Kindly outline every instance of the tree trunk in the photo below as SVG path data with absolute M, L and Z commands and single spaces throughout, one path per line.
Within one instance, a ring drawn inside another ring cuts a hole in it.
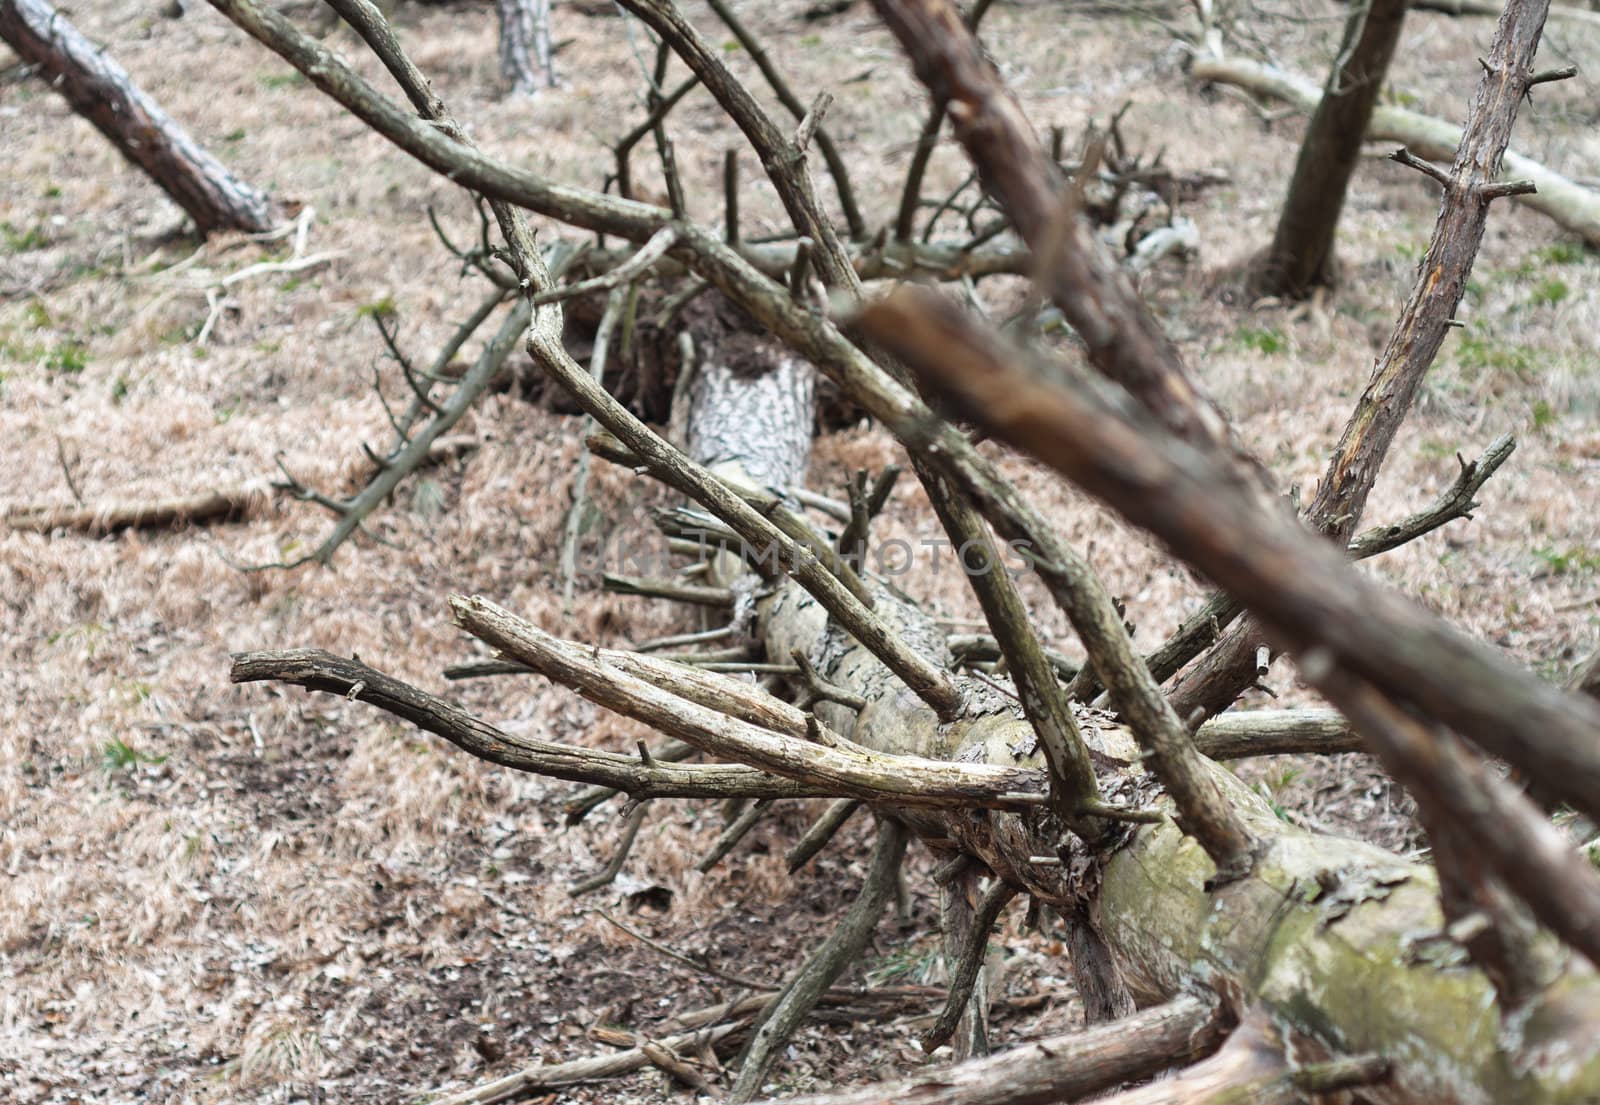
M 232 229 L 255 233 L 271 229 L 281 221 L 281 213 L 269 196 L 236 178 L 226 167 L 196 143 L 178 123 L 134 84 L 128 74 L 107 54 L 98 49 L 45 0 L 0 0 L 0 36 L 28 63 L 37 66 L 53 88 L 62 94 L 78 114 L 88 120 L 192 218 L 201 234 Z
M 1348 187 L 1359 159 L 1368 125 L 1399 37 L 1409 0 L 1358 0 L 1352 6 L 1341 46 L 1323 95 L 1309 123 L 1270 250 L 1257 262 L 1253 282 L 1262 293 L 1302 297 L 1315 286 L 1332 283 L 1335 232 Z
M 499 21 L 499 40 L 498 49 L 501 77 L 515 94 L 534 95 L 543 87 L 551 87 L 555 83 L 549 30 L 550 0 L 494 0 Z M 535 67 L 544 71 L 542 80 Z

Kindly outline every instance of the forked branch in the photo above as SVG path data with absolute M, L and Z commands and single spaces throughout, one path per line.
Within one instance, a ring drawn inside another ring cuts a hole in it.
M 1405 599 L 1357 574 L 1342 554 L 1227 479 L 1213 458 L 1166 437 L 1090 376 L 1073 376 L 1063 384 L 1061 368 L 1032 368 L 1028 355 L 1003 342 L 938 297 L 905 290 L 871 307 L 876 333 L 908 336 L 891 347 L 929 383 L 996 436 L 1039 457 L 1133 522 L 1161 537 L 1175 554 L 1242 596 L 1280 644 L 1299 652 L 1304 676 L 1320 688 L 1336 672 L 1355 675 L 1451 726 L 1486 750 L 1509 760 L 1590 815 L 1600 814 L 1600 759 L 1592 735 L 1600 729 L 1600 703 L 1561 691 Z

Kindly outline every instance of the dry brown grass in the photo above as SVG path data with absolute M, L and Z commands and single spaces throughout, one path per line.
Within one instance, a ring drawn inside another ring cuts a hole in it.
M 17 1101 L 288 1101 L 320 1084 L 332 1100 L 391 1101 L 495 1070 L 472 1044 L 489 1039 L 511 1061 L 582 1055 L 591 1022 L 647 1023 L 712 998 L 716 983 L 664 963 L 566 897 L 565 888 L 609 855 L 616 823 L 606 815 L 570 832 L 559 824 L 565 787 L 486 768 L 361 706 L 225 682 L 229 650 L 310 644 L 353 653 L 431 688 L 442 665 L 471 651 L 443 614 L 446 592 L 483 592 L 566 634 L 610 643 L 682 628 L 677 612 L 584 589 L 575 619 L 552 597 L 576 423 L 494 397 L 463 426 L 486 442 L 468 461 L 414 480 L 372 526 L 392 546 L 357 540 L 330 570 L 242 575 L 228 566 L 303 552 L 327 524 L 314 507 L 279 504 L 242 525 L 105 538 L 0 533 L 0 666 L 0 1097 Z M 311 249 L 344 251 L 327 269 L 245 283 L 205 350 L 191 342 L 207 308 L 192 278 L 242 269 L 270 251 L 240 239 L 197 244 L 175 237 L 177 212 L 57 99 L 33 84 L 0 89 L 0 223 L 47 244 L 0 250 L 0 287 L 36 289 L 0 304 L 0 506 L 67 500 L 58 437 L 86 497 L 181 493 L 262 477 L 280 449 L 302 478 L 345 489 L 365 470 L 356 443 L 386 432 L 368 381 L 380 347 L 360 308 L 392 300 L 410 349 L 434 348 L 478 294 L 453 278 L 420 215 L 430 203 L 465 230 L 470 207 L 447 185 L 397 155 L 205 9 L 174 22 L 107 0 L 85 0 L 71 14 L 244 177 L 317 209 Z M 1148 290 L 1192 361 L 1283 481 L 1310 487 L 1402 295 L 1434 212 L 1428 184 L 1377 160 L 1356 181 L 1343 248 L 1351 282 L 1337 297 L 1290 311 L 1220 304 L 1205 277 L 1264 241 L 1299 128 L 1185 87 L 1164 33 L 1130 19 L 1074 16 L 1055 5 L 998 6 L 987 36 L 1040 123 L 1081 124 L 1132 99 L 1127 131 L 1177 168 L 1230 167 L 1234 181 L 1191 209 L 1204 237 L 1203 266 L 1153 276 Z M 1538 217 L 1508 208 L 1491 221 L 1464 339 L 1453 339 L 1371 504 L 1373 520 L 1404 514 L 1453 476 L 1454 459 L 1510 428 L 1522 443 L 1477 520 L 1384 558 L 1373 571 L 1552 675 L 1595 641 L 1600 577 L 1594 508 L 1600 489 L 1600 302 L 1595 259 L 1553 250 L 1563 239 Z M 632 914 L 661 939 L 776 978 L 844 899 L 867 829 L 791 880 L 780 855 L 807 818 L 798 807 L 771 819 L 715 874 L 692 870 L 720 824 L 715 809 L 659 808 L 608 907 L 651 883 L 671 890 L 671 910 Z M 480 9 L 408 10 L 402 33 L 484 146 L 571 181 L 596 184 L 605 164 L 597 143 L 633 111 L 637 72 L 618 23 L 556 8 L 566 88 L 529 103 L 496 99 L 491 17 Z M 923 107 L 903 65 L 864 8 L 813 26 L 787 4 L 748 8 L 801 89 L 835 86 L 833 126 L 857 150 L 861 193 L 883 214 Z M 1197 602 L 1201 590 L 1149 543 L 1038 469 L 1005 463 L 1128 602 L 1141 644 L 1153 644 Z M 1257 774 L 1296 815 L 1409 840 L 1394 794 L 1364 760 L 1350 757 L 1289 780 L 1280 763 Z M 511 730 L 627 748 L 637 729 L 542 685 L 502 679 L 448 693 Z M 1417 15 L 1408 34 L 1398 92 L 1425 110 L 1459 117 L 1489 25 Z M 1519 147 L 1581 177 L 1600 166 L 1592 77 L 1541 91 L 1519 127 Z M 870 1074 L 914 1058 L 904 1017 L 878 1032 L 805 1031 L 782 1085 Z M 702 94 L 674 122 L 696 212 L 716 218 L 714 175 L 731 134 Z M 818 488 L 893 458 L 882 433 L 862 427 L 821 441 L 813 470 Z M 925 881 L 907 928 L 886 924 L 868 967 L 917 970 L 935 945 Z M 1014 992 L 1065 985 L 1058 945 L 1014 931 L 1006 933 Z M 1260 18 L 1255 28 L 1279 57 L 1313 70 L 1327 60 L 1327 24 Z M 592 491 L 616 527 L 662 496 L 617 471 L 597 471 Z M 959 575 L 908 576 L 906 587 L 950 617 L 976 616 Z M 918 492 L 901 492 L 882 532 L 915 540 L 936 532 Z M 1003 1039 L 1068 1022 L 1065 1006 L 1004 1025 Z M 1040 625 L 1065 650 L 1075 649 L 1062 617 L 1034 592 Z M 1599 43 L 1559 26 L 1560 49 L 1594 60 Z M 777 223 L 770 194 L 750 198 L 752 234 Z M 964 170 L 942 151 L 928 190 L 948 188 Z M 623 1099 L 660 1098 L 659 1075 L 628 1081 Z M 1285 699 L 1304 700 L 1288 672 L 1274 673 Z

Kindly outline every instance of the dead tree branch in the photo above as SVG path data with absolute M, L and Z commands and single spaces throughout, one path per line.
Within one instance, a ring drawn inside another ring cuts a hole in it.
M 15 529 L 44 533 L 57 529 L 75 530 L 98 535 L 126 528 L 153 529 L 206 524 L 217 521 L 244 518 L 270 499 L 269 489 L 262 485 L 247 485 L 242 487 L 181 496 L 143 500 L 118 500 L 74 507 L 33 506 L 13 509 L 5 517 L 5 523 Z
M 822 850 L 862 805 L 861 801 L 856 799 L 839 799 L 834 802 L 790 849 L 785 858 L 788 871 L 792 874 L 797 871 Z
M 835 787 L 831 795 L 895 802 L 946 804 L 971 803 L 1023 809 L 1044 802 L 1036 772 L 878 754 L 819 728 L 814 719 L 747 684 L 659 660 L 643 666 L 646 657 L 606 652 L 557 640 L 482 598 L 451 600 L 459 624 L 487 643 L 601 705 L 637 719 L 712 754 L 727 756 L 785 775 L 801 774 Z M 762 728 L 739 718 L 764 716 L 782 728 Z M 645 680 L 647 671 L 663 681 L 664 686 Z M 634 674 L 618 665 L 633 663 Z
M 908 837 L 905 827 L 888 819 L 881 821 L 867 876 L 854 902 L 836 928 L 810 956 L 760 1014 L 754 1031 L 740 1059 L 739 1073 L 727 1097 L 735 1105 L 752 1100 L 759 1091 L 778 1048 L 784 1044 L 837 977 L 859 956 L 893 893 Z
M 1351 540 L 1348 550 L 1353 560 L 1378 555 L 1426 535 L 1456 519 L 1470 519 L 1477 504 L 1475 496 L 1515 449 L 1515 440 L 1508 434 L 1494 440 L 1479 459 L 1469 463 L 1458 460 L 1459 470 L 1456 480 L 1430 506 L 1398 522 L 1374 527 Z M 1145 662 L 1156 682 L 1163 683 L 1212 645 L 1244 608 L 1228 594 L 1217 592 L 1166 641 L 1147 656 Z
M 1516 202 L 1544 214 L 1561 227 L 1582 237 L 1591 247 L 1600 248 L 1600 194 L 1526 156 L 1508 150 L 1501 161 L 1493 181 L 1532 180 L 1538 191 L 1517 197 Z M 1315 110 L 1322 93 L 1302 76 L 1249 60 L 1200 57 L 1192 64 L 1191 75 L 1194 79 L 1232 85 L 1288 103 L 1303 113 Z M 1366 136 L 1369 140 L 1402 142 L 1415 155 L 1439 161 L 1454 161 L 1463 132 L 1451 123 L 1400 108 L 1381 105 L 1374 110 Z M 1503 9 L 1497 4 L 1483 14 L 1499 15 Z M 1600 22 L 1600 13 L 1587 13 Z
M 361 492 L 348 500 L 333 500 L 314 492 L 289 476 L 283 486 L 297 497 L 324 504 L 340 516 L 332 531 L 316 550 L 284 566 L 291 567 L 312 561 L 328 564 L 337 550 L 410 474 L 430 460 L 435 443 L 451 430 L 488 386 L 525 333 L 534 310 L 526 299 L 520 299 L 506 315 L 496 332 L 446 401 L 438 405 L 438 412 L 397 447 L 396 451 L 380 459 L 378 469 Z
M 1318 688 L 1335 670 L 1355 674 L 1445 723 L 1490 752 L 1509 760 L 1591 815 L 1600 814 L 1600 761 L 1592 736 L 1600 727 L 1600 704 L 1562 692 L 1398 595 L 1359 576 L 1341 554 L 1230 481 L 1213 458 L 1162 436 L 1092 378 L 1079 376 L 1062 386 L 1060 365 L 1046 373 L 1029 367 L 1027 355 L 1003 343 L 936 296 L 905 290 L 873 305 L 864 319 L 892 351 L 994 435 L 1036 455 L 1133 522 L 1162 538 L 1173 552 L 1228 590 L 1249 596 L 1248 605 L 1277 642 L 1300 655 L 1302 674 Z
M 1196 748 L 1203 754 L 1217 760 L 1288 754 L 1334 754 L 1362 751 L 1362 742 L 1339 711 L 1323 709 L 1269 710 L 1229 711 L 1205 722 L 1195 735 Z
M 1526 904 L 1543 925 L 1596 964 L 1600 964 L 1600 874 L 1529 799 L 1496 775 L 1455 737 L 1418 721 L 1363 681 L 1337 672 L 1328 675 L 1321 689 L 1349 717 L 1393 775 L 1428 811 L 1424 819 L 1445 826 L 1469 842 L 1470 849 Z M 1533 964 L 1518 963 L 1517 973 L 1539 977 L 1545 973 Z M 1515 987 L 1518 1004 L 1529 996 L 1527 984 Z
M 951 0 L 876 0 L 873 4 L 911 59 L 916 72 L 936 101 L 945 101 L 954 130 L 984 182 L 1036 255 L 1042 289 L 1086 343 L 1090 361 L 1109 378 L 1123 385 L 1180 438 L 1232 448 L 1232 434 L 1224 418 L 1195 381 L 1122 270 L 1071 205 L 1059 169 L 1041 145 L 1028 119 Z
M 708 0 L 709 6 L 739 42 L 756 65 L 780 102 L 799 122 L 805 117 L 807 108 L 791 89 L 760 41 L 735 14 L 727 0 Z M 864 239 L 867 235 L 866 225 L 857 205 L 846 164 L 828 131 L 820 127 L 815 134 L 818 148 L 832 178 L 851 239 Z
M 1086 1030 L 1047 1038 L 989 1057 L 887 1083 L 786 1099 L 791 1105 L 875 1105 L 887 1101 L 915 1101 L 920 1105 L 1045 1105 L 1052 1102 L 1080 1100 L 1116 1086 L 1207 1055 L 1223 1041 L 1225 1019 L 1217 1002 L 1186 996 Z
M 935 99 L 929 110 L 929 115 L 916 142 L 901 191 L 901 198 L 894 225 L 895 239 L 902 241 L 911 240 L 916 216 L 921 206 L 921 189 L 926 168 L 936 147 L 945 122 L 947 105 L 941 100 Z M 966 17 L 967 26 L 976 33 L 993 0 L 976 0 Z
M 985 892 L 973 914 L 967 935 L 967 940 L 950 972 L 949 992 L 945 1006 L 934 1024 L 924 1035 L 921 1042 L 922 1049 L 929 1053 L 949 1042 L 968 1009 L 987 952 L 990 933 L 1005 907 L 1016 895 L 1018 889 L 1002 880 L 994 880 Z
M 674 49 L 717 100 L 760 155 L 765 170 L 798 233 L 816 244 L 815 262 L 821 279 L 828 286 L 852 289 L 858 281 L 843 245 L 818 203 L 802 151 L 788 134 L 781 130 L 682 13 L 670 0 L 620 0 L 622 6 L 636 15 Z M 795 117 L 804 115 L 803 104 Z
M 234 654 L 229 678 L 234 683 L 267 681 L 282 682 L 369 703 L 445 739 L 475 757 L 513 769 L 571 781 L 596 784 L 618 790 L 639 801 L 664 797 L 834 797 L 826 788 L 809 787 L 744 765 L 643 763 L 639 757 L 580 748 L 511 735 L 478 720 L 454 706 L 355 660 L 345 660 L 317 648 Z
M 1470 110 L 1429 245 L 1412 288 L 1381 357 L 1341 436 L 1306 514 L 1307 524 L 1341 545 L 1347 544 L 1359 523 L 1381 467 L 1454 320 L 1487 225 L 1492 193 L 1521 101 L 1532 85 L 1534 60 L 1549 0 L 1512 0 L 1501 19 Z M 1174 705 L 1185 718 L 1198 710 L 1210 715 L 1221 711 L 1254 682 L 1253 653 L 1262 642 L 1259 627 L 1248 621 L 1232 630 L 1173 693 Z

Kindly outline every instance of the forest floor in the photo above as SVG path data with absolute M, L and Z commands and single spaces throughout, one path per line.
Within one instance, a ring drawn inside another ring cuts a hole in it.
M 588 1036 L 601 1023 L 657 1031 L 670 1017 L 729 996 L 729 983 L 663 956 L 606 918 L 745 976 L 779 979 L 843 908 L 864 866 L 865 817 L 800 874 L 785 874 L 783 852 L 817 810 L 792 802 L 709 875 L 694 869 L 722 825 L 719 808 L 662 803 L 614 887 L 574 900 L 567 888 L 603 864 L 617 841 L 615 806 L 569 829 L 560 808 L 574 788 L 486 766 L 363 705 L 226 681 L 230 651 L 305 645 L 351 654 L 447 696 L 511 731 L 627 750 L 642 732 L 537 679 L 445 685 L 439 669 L 474 652 L 447 618 L 445 595 L 480 592 L 569 637 L 612 644 L 697 626 L 667 604 L 602 594 L 586 574 L 566 615 L 557 560 L 580 440 L 578 421 L 504 395 L 484 399 L 462 424 L 477 450 L 412 480 L 328 568 L 242 573 L 234 565 L 296 557 L 322 539 L 330 520 L 316 507 L 276 497 L 236 524 L 102 537 L 0 531 L 0 1099 L 10 1102 L 406 1102 L 514 1069 L 607 1050 Z M 172 20 L 151 6 L 80 0 L 69 15 L 242 177 L 314 210 L 306 252 L 333 254 L 323 265 L 237 281 L 202 345 L 208 287 L 256 262 L 287 258 L 287 243 L 185 237 L 180 213 L 44 86 L 10 72 L 0 80 L 0 508 L 190 493 L 272 478 L 274 457 L 321 490 L 350 491 L 368 472 L 359 444 L 388 434 L 372 375 L 402 393 L 370 318 L 389 314 L 416 355 L 436 348 L 482 293 L 458 275 L 425 222 L 428 204 L 461 237 L 476 233 L 471 204 L 356 123 L 203 4 Z M 1355 180 L 1340 244 L 1347 280 L 1337 293 L 1291 309 L 1222 295 L 1227 270 L 1268 239 L 1302 123 L 1186 80 L 1174 31 L 1192 20 L 1175 6 L 1157 22 L 1130 5 L 996 4 L 984 34 L 1037 121 L 1076 134 L 1124 106 L 1128 140 L 1179 171 L 1224 170 L 1229 178 L 1183 208 L 1200 230 L 1199 259 L 1163 262 L 1144 286 L 1183 352 L 1281 482 L 1309 493 L 1405 294 L 1437 210 L 1433 184 L 1373 154 Z M 1600 624 L 1600 260 L 1537 214 L 1505 204 L 1494 211 L 1464 313 L 1372 498 L 1369 521 L 1397 518 L 1426 502 L 1501 431 L 1520 442 L 1476 516 L 1372 563 L 1374 573 L 1555 679 L 1594 644 Z M 500 99 L 488 6 L 401 7 L 399 32 L 483 147 L 561 180 L 597 187 L 610 159 L 603 146 L 638 118 L 639 70 L 621 19 L 555 4 L 562 86 L 532 99 Z M 799 89 L 836 92 L 828 123 L 847 150 L 872 219 L 888 217 L 924 105 L 901 58 L 864 3 L 815 21 L 787 1 L 743 6 Z M 1197 605 L 1204 589 L 1148 541 L 1035 467 L 1003 461 L 1123 598 L 1147 648 Z M 1414 849 L 1404 800 L 1364 756 L 1315 762 L 1286 757 L 1241 768 L 1292 820 Z M 1540 89 L 1519 120 L 1515 148 L 1575 177 L 1600 176 L 1600 35 L 1580 23 L 1551 23 L 1544 61 L 1586 66 L 1578 80 Z M 776 1092 L 885 1075 L 926 1061 L 912 1042 L 934 1003 L 910 997 L 872 1023 L 807 1027 L 773 1077 Z M 1019 908 L 996 931 L 998 1045 L 1073 1026 L 1078 1016 L 1056 937 L 1023 931 Z M 1388 98 L 1453 121 L 1463 117 L 1493 22 L 1412 15 Z M 905 914 L 886 920 L 848 983 L 881 986 L 940 982 L 930 856 L 912 849 Z M 1252 16 L 1249 47 L 1315 76 L 1326 70 L 1342 8 L 1293 0 Z M 695 214 L 719 219 L 718 166 L 733 138 L 707 96 L 693 93 L 671 121 Z M 819 440 L 811 485 L 836 493 L 850 472 L 896 459 L 883 432 L 862 424 Z M 603 532 L 621 533 L 664 493 L 600 465 L 590 486 Z M 955 622 L 978 615 L 958 572 L 922 570 L 896 581 Z M 549 1100 L 657 1101 L 684 1093 L 650 1071 Z M 914 542 L 937 533 L 925 500 L 903 485 L 879 532 Z M 1033 588 L 1039 626 L 1065 652 L 1077 647 L 1060 614 Z M 962 179 L 960 151 L 941 147 L 929 179 L 930 196 Z M 777 228 L 771 195 L 751 187 L 747 232 Z M 1283 703 L 1311 702 L 1285 663 L 1268 680 Z

